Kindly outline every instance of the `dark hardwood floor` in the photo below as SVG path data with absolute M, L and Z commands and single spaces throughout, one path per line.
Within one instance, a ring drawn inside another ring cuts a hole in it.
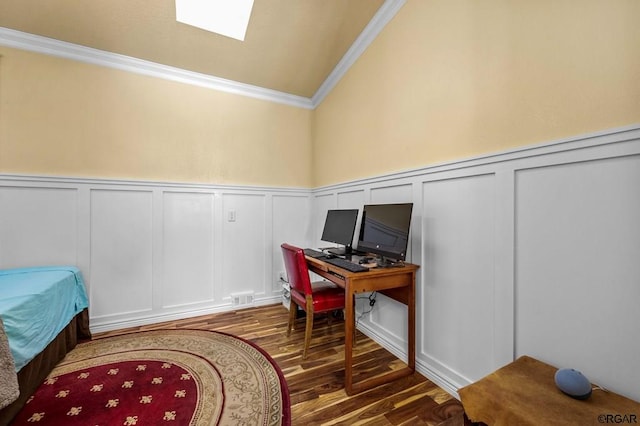
M 301 359 L 304 333 L 304 319 L 300 320 L 290 337 L 285 336 L 288 312 L 282 305 L 278 304 L 204 316 L 109 332 L 94 335 L 94 339 L 135 331 L 168 328 L 188 328 L 212 330 L 229 333 L 254 342 L 270 354 L 284 373 L 290 391 L 292 420 L 292 425 L 437 425 L 448 426 L 469 424 L 464 417 L 462 406 L 456 399 L 417 372 L 410 376 L 353 396 L 347 396 L 344 387 L 344 321 L 335 318 L 330 327 L 326 317 L 317 316 L 309 354 L 306 360 Z M 354 368 L 359 372 L 354 381 L 377 375 L 389 369 L 405 366 L 391 354 L 362 333 L 357 332 L 354 354 Z

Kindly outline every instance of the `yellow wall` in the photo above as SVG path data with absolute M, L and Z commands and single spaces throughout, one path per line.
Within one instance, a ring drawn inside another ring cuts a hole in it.
M 165 80 L 0 46 L 0 173 L 129 179 L 201 183 L 301 187 L 311 187 L 311 111 Z
M 640 1 L 634 0 L 515 0 L 409 0 L 318 108 L 314 117 L 314 187 L 509 149 L 640 122 Z M 345 151 L 340 160 L 334 155 L 337 149 Z
M 640 122 L 640 1 L 636 0 L 409 0 L 315 111 L 298 108 L 0 46 L 0 173 L 27 174 L 269 186 L 316 187 L 480 155 Z

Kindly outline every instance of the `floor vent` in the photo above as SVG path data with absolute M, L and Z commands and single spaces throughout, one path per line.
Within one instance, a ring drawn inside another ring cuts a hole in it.
M 253 304 L 254 300 L 254 291 L 246 291 L 244 292 L 231 293 L 232 303 L 233 306 L 238 306 L 249 305 Z

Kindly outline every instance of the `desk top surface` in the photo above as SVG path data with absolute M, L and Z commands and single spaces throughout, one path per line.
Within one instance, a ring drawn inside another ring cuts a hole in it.
M 321 271 L 332 272 L 336 273 L 345 277 L 367 277 L 387 275 L 392 275 L 415 272 L 419 267 L 419 265 L 408 263 L 404 263 L 404 266 L 390 267 L 372 267 L 369 271 L 357 272 L 352 272 L 329 263 L 322 260 L 322 258 L 314 258 L 306 255 L 306 260 L 311 270 L 316 269 Z

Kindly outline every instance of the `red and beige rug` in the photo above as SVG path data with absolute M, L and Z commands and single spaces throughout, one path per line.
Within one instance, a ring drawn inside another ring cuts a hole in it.
M 199 330 L 155 330 L 100 339 L 78 345 L 51 373 L 13 421 L 11 425 L 120 425 L 129 426 L 154 425 L 290 425 L 290 403 L 288 390 L 283 374 L 270 356 L 257 346 L 248 341 L 228 334 Z

